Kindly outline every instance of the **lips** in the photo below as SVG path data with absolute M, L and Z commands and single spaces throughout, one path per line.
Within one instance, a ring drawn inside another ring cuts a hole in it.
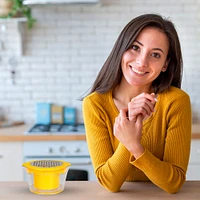
M 141 71 L 134 68 L 130 66 L 133 72 L 135 72 L 137 74 L 142 75 L 146 73 L 146 72 Z

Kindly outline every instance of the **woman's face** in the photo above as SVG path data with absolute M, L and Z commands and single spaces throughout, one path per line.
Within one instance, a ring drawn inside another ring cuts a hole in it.
M 149 88 L 154 80 L 158 77 L 160 73 L 166 71 L 168 63 L 167 58 L 169 48 L 169 44 L 167 36 L 157 28 L 145 27 L 140 33 L 134 42 L 133 41 L 132 47 L 123 54 L 121 64 L 123 75 L 122 79 L 126 79 L 127 82 L 132 86 L 140 86 Z

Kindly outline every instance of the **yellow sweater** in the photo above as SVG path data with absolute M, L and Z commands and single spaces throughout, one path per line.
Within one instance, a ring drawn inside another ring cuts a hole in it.
M 150 181 L 167 192 L 172 193 L 176 193 L 185 181 L 190 152 L 191 134 L 191 106 L 189 97 L 183 90 L 173 87 L 169 90 L 158 95 L 158 101 L 155 106 L 155 112 L 148 119 L 143 122 L 142 137 L 141 142 L 146 151 L 136 160 L 131 154 L 118 140 L 113 134 L 113 127 L 116 116 L 118 116 L 119 111 L 115 105 L 112 96 L 112 90 L 104 94 L 100 94 L 95 92 L 83 99 L 83 114 L 86 131 L 86 135 L 89 149 L 95 172 L 99 182 L 106 188 L 113 192 L 118 192 L 125 181 Z

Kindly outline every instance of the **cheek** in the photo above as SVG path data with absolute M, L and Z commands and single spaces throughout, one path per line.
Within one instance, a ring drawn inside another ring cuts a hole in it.
M 125 63 L 125 65 L 129 62 L 133 61 L 135 59 L 133 55 L 133 54 L 128 51 L 127 51 L 123 54 L 122 59 L 122 63 L 121 61 L 122 67 Z
M 126 51 L 123 55 L 123 59 L 128 61 L 129 60 L 135 59 L 133 58 L 135 57 L 130 51 Z
M 155 79 L 162 73 L 164 73 L 162 71 L 163 67 L 158 66 L 158 68 L 154 70 L 154 79 Z

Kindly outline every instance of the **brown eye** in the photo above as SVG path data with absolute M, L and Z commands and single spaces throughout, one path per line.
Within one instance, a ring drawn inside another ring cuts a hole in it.
M 152 57 L 156 58 L 160 58 L 160 54 L 156 53 L 152 53 Z
M 137 45 L 133 45 L 132 48 L 132 49 L 136 51 L 140 49 L 139 48 Z

